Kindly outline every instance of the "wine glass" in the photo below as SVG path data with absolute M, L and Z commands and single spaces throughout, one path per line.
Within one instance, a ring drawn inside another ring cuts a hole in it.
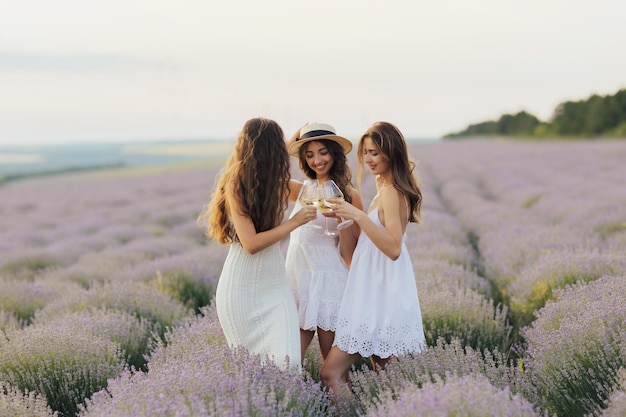
M 333 204 L 325 200 L 330 198 L 344 200 L 344 195 L 336 183 L 332 180 L 328 180 L 320 185 L 320 191 L 321 199 L 319 207 L 321 212 L 328 212 L 332 211 Z M 353 219 L 345 220 L 340 216 L 341 222 L 337 224 L 337 229 L 340 230 L 353 224 Z M 336 233 L 330 230 L 326 226 L 326 235 L 335 235 Z
M 303 183 L 301 192 L 300 197 L 300 201 L 303 206 L 313 206 L 319 208 L 321 198 L 320 193 L 320 188 L 317 180 L 306 179 Z M 307 223 L 306 223 L 305 227 L 310 228 L 322 228 L 322 226 L 315 224 L 316 220 L 313 220 Z

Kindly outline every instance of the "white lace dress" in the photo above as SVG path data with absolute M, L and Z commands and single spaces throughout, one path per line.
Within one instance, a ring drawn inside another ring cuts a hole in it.
M 340 255 L 338 247 L 338 237 L 324 235 L 325 217 L 318 212 L 318 218 L 314 221 L 320 228 L 316 229 L 304 225 L 297 228 L 291 233 L 286 258 L 286 267 L 289 284 L 296 302 L 298 312 L 300 328 L 306 330 L 314 330 L 318 327 L 324 330 L 335 331 L 337 323 L 337 314 L 344 290 L 348 274 L 348 269 Z M 303 207 L 299 201 L 295 205 L 291 217 Z M 330 228 L 336 228 L 336 220 L 329 217 L 328 222 Z
M 358 353 L 364 357 L 368 357 L 373 354 L 383 358 L 420 352 L 425 346 L 425 341 L 421 313 L 415 279 L 410 256 L 404 243 L 407 234 L 403 235 L 403 243 L 400 257 L 394 262 L 380 251 L 365 233 L 361 232 L 352 260 L 347 283 L 338 316 L 338 323 L 334 343 L 343 351 L 350 353 Z M 379 227 L 383 228 L 378 218 L 378 209 L 374 208 L 368 215 Z
M 284 259 L 279 242 L 253 255 L 245 251 L 239 242 L 231 244 L 217 287 L 215 300 L 219 321 L 230 346 L 243 346 L 253 353 L 261 355 L 263 359 L 268 357 L 284 369 L 287 356 L 291 367 L 300 368 L 300 341 L 297 312 L 294 300 L 287 282 Z

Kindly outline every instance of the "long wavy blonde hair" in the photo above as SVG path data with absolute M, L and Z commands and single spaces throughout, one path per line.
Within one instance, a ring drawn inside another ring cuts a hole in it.
M 243 215 L 250 217 L 258 233 L 274 228 L 282 222 L 288 202 L 290 173 L 289 157 L 285 143 L 283 131 L 275 121 L 263 118 L 253 118 L 246 122 L 239 136 L 233 152 L 223 169 L 210 203 L 206 205 L 198 217 L 198 223 L 204 227 L 206 235 L 221 244 L 226 245 L 239 240 L 231 220 L 231 209 L 227 204 L 227 195 L 234 196 Z

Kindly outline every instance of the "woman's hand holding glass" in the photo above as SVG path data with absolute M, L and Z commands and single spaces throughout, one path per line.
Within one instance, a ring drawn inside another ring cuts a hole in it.
M 320 194 L 322 198 L 320 206 L 320 209 L 326 216 L 335 217 L 327 213 L 335 213 L 338 202 L 344 201 L 344 194 L 333 180 L 328 180 L 321 184 L 320 185 Z M 339 217 L 341 221 L 336 228 L 340 230 L 353 224 L 353 219 L 344 220 L 340 215 Z M 327 229 L 327 234 L 332 234 Z
M 311 222 L 317 218 L 317 208 L 310 206 L 305 206 L 300 210 L 294 214 L 293 218 L 301 225 L 306 225 L 303 227 L 307 227 Z M 315 226 L 318 227 L 322 226 Z
M 300 202 L 304 208 L 309 207 L 313 207 L 317 210 L 319 207 L 321 198 L 320 193 L 320 188 L 319 183 L 315 180 L 304 180 L 302 187 L 302 191 L 300 195 Z M 306 224 L 305 228 L 306 227 L 315 228 L 321 228 L 321 226 L 316 224 L 312 220 Z M 316 216 L 317 218 L 317 211 Z
M 344 221 L 353 224 L 358 215 L 364 212 L 343 199 L 328 198 L 328 203 L 332 205 L 332 211 L 323 214 L 328 217 L 337 217 L 345 220 Z

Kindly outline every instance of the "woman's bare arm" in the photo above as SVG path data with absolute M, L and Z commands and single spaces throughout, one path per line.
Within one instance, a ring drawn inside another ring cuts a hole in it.
M 340 238 L 339 243 L 340 253 L 347 265 L 351 265 L 352 256 L 361 230 L 358 223 L 354 222 L 352 226 L 339 231 Z M 355 188 L 349 187 L 345 190 L 349 195 L 352 201 L 352 205 L 362 211 L 363 211 L 363 202 L 360 193 Z
M 243 248 L 250 254 L 254 254 L 270 246 L 279 241 L 300 225 L 316 218 L 316 209 L 312 207 L 304 207 L 296 213 L 293 217 L 273 228 L 269 230 L 257 233 L 256 229 L 251 218 L 241 212 L 240 207 L 236 198 L 229 195 L 227 198 L 227 203 L 230 209 L 231 216 L 236 233 Z
M 381 251 L 392 260 L 396 260 L 400 255 L 402 244 L 402 236 L 406 220 L 401 220 L 407 216 L 401 214 L 401 202 L 403 202 L 401 193 L 392 187 L 386 187 L 381 190 L 379 206 L 379 214 L 383 214 L 383 220 L 384 228 L 381 228 L 370 219 L 367 214 L 346 202 L 339 200 L 333 200 L 337 205 L 333 210 L 337 216 L 341 216 L 345 219 L 353 219 Z

